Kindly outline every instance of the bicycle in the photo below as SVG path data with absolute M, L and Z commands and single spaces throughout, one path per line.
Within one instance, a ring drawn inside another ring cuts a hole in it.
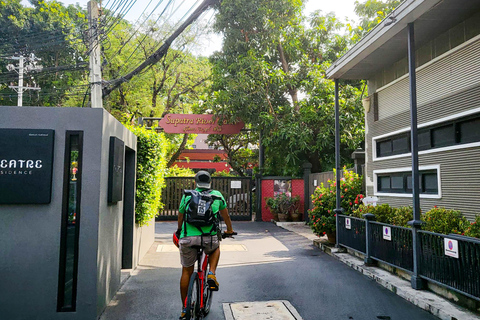
M 209 287 L 207 283 L 208 261 L 208 256 L 204 251 L 202 246 L 195 246 L 191 248 L 197 249 L 197 271 L 193 272 L 189 284 L 186 301 L 185 305 L 187 309 L 186 318 L 190 320 L 197 320 L 202 319 L 207 316 L 210 310 L 213 292 Z M 232 237 L 238 233 L 234 232 L 230 234 L 222 233 L 222 238 Z

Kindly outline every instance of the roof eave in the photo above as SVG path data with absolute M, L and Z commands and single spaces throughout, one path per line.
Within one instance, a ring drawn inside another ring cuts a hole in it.
M 331 67 L 327 69 L 326 74 L 327 78 L 332 79 L 349 79 L 342 76 L 355 66 L 373 52 L 379 48 L 395 35 L 405 29 L 408 24 L 416 20 L 442 0 L 407 0 L 402 3 L 379 24 L 373 29 L 344 55 L 333 63 Z M 394 19 L 392 24 L 392 18 Z

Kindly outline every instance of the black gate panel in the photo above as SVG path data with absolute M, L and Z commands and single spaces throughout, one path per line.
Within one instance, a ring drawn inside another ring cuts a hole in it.
M 212 189 L 220 191 L 225 198 L 231 219 L 233 220 L 252 221 L 252 188 L 253 186 L 252 179 L 248 177 L 212 177 Z M 176 220 L 178 217 L 178 210 L 184 189 L 195 189 L 195 181 L 193 177 L 171 177 L 165 179 L 165 187 L 162 191 L 162 203 L 164 203 L 164 208 L 159 213 L 156 219 L 158 221 Z

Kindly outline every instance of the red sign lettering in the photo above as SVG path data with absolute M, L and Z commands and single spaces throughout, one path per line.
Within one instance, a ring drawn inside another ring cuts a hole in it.
M 165 133 L 181 133 L 204 134 L 238 134 L 244 126 L 244 122 L 240 120 L 234 123 L 230 123 L 226 121 L 219 123 L 219 119 L 214 119 L 214 115 L 184 114 L 167 114 L 163 119 L 159 121 L 159 126 L 163 128 Z

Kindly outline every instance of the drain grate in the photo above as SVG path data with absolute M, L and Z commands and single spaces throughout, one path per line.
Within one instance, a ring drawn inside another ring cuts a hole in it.
M 249 320 L 253 319 L 258 320 L 303 320 L 294 307 L 287 301 L 283 300 L 277 301 L 249 302 L 224 303 L 223 306 L 226 320 Z

